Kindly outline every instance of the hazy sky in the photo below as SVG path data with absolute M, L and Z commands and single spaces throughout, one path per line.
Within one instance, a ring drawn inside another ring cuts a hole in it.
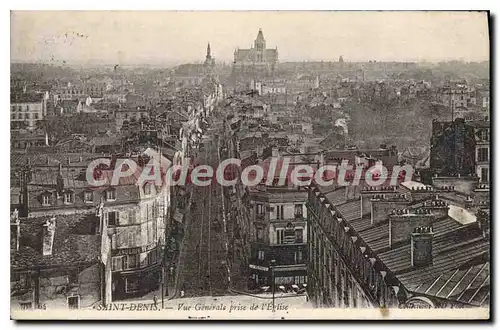
M 234 48 L 249 48 L 256 36 L 259 28 L 263 29 L 268 48 L 278 47 L 280 61 L 324 60 L 337 60 L 340 54 L 348 61 L 383 60 L 409 61 L 462 59 L 466 61 L 481 61 L 490 59 L 487 13 L 451 12 L 212 12 L 122 11 L 16 11 L 11 13 L 11 61 L 31 61 L 80 63 L 90 61 L 94 63 L 118 64 L 161 63 L 180 63 L 204 60 L 207 42 L 211 43 L 212 53 L 218 61 L 232 61 Z

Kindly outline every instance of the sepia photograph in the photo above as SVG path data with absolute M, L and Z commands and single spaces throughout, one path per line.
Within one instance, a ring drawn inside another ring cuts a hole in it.
M 491 292 L 490 183 L 492 177 L 490 128 L 490 47 L 491 19 L 489 11 L 110 11 L 11 10 L 10 15 L 10 318 L 16 320 L 132 320 L 429 320 L 489 320 Z

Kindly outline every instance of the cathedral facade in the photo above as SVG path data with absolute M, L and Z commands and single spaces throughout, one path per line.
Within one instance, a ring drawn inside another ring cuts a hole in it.
M 277 69 L 278 63 L 278 51 L 277 47 L 274 49 L 266 49 L 266 40 L 265 40 L 261 29 L 259 29 L 258 35 L 254 42 L 254 46 L 249 49 L 236 49 L 234 53 L 233 71 L 236 73 L 262 73 L 267 75 L 274 74 Z

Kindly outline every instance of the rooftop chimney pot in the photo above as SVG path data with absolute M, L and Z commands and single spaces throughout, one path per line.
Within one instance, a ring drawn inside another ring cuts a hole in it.
M 53 245 L 55 233 L 56 220 L 55 218 L 51 218 L 46 221 L 43 225 L 42 232 L 42 245 L 43 251 L 42 251 L 44 256 L 52 255 Z

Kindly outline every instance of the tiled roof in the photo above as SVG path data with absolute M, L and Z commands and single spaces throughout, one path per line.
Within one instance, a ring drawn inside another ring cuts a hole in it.
M 346 187 L 340 187 L 331 192 L 326 193 L 326 197 L 334 206 L 345 202 L 346 198 Z
M 448 216 L 437 218 L 433 223 L 433 262 L 426 266 L 415 267 L 411 265 L 411 249 L 409 240 L 391 247 L 389 243 L 389 219 L 372 225 L 370 214 L 361 217 L 361 200 L 354 200 L 339 204 L 335 203 L 335 198 L 340 199 L 341 195 L 340 190 L 325 193 L 328 200 L 333 203 L 338 211 L 362 239 L 384 264 L 408 290 L 474 305 L 481 305 L 489 302 L 489 265 L 488 261 L 490 248 L 489 239 L 484 237 L 475 223 L 463 224 Z M 409 208 L 417 208 L 422 206 L 422 201 L 410 205 Z
M 353 200 L 337 206 L 337 210 L 341 213 L 344 219 L 350 222 L 356 219 L 362 218 L 361 217 L 361 201 L 362 200 L 358 199 L 357 200 Z
M 56 216 L 55 236 L 54 237 L 52 255 L 48 256 L 44 256 L 42 252 L 42 224 L 52 217 L 47 216 L 27 219 L 21 219 L 21 230 L 20 242 L 18 251 L 11 246 L 11 267 L 15 270 L 50 267 L 57 266 L 67 266 L 78 263 L 84 263 L 95 262 L 99 261 L 101 240 L 100 235 L 93 235 L 90 230 L 92 221 L 98 226 L 94 213 L 89 214 L 67 215 Z
M 490 291 L 490 277 L 489 272 L 490 263 L 486 262 L 480 264 L 453 269 L 435 276 L 435 277 L 420 284 L 414 291 L 425 294 L 429 294 L 444 298 L 452 299 L 478 306 L 489 303 Z

